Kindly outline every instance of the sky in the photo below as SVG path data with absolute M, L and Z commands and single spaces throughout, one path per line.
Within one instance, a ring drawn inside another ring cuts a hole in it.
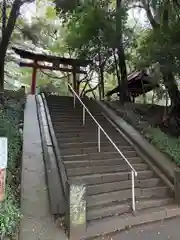
M 129 10 L 129 23 L 133 25 L 134 24 L 136 24 L 136 22 L 142 26 L 145 27 L 149 24 L 148 23 L 145 11 L 142 9 L 132 9 L 134 10 Z
M 21 8 L 21 15 L 23 15 L 23 17 L 27 19 L 28 22 L 31 22 L 31 18 L 36 15 L 36 3 L 31 3 L 27 4 L 28 3 L 24 4 L 23 5 Z
M 137 21 L 140 25 L 144 26 L 147 26 L 147 20 L 145 11 L 142 9 L 134 9 L 129 11 L 129 20 L 130 24 L 135 25 Z M 31 3 L 29 4 L 24 4 L 21 10 L 22 15 L 30 22 L 32 17 L 39 13 L 39 9 L 37 9 L 36 4 L 37 3 Z M 43 3 L 46 1 L 47 0 L 44 0 Z

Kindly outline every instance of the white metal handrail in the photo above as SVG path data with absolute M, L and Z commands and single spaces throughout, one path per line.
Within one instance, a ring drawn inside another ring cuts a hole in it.
M 135 185 L 134 180 L 136 176 L 137 178 L 137 172 L 130 163 L 118 147 L 114 142 L 103 128 L 98 122 L 92 114 L 75 91 L 69 83 L 68 86 L 73 94 L 74 102 L 73 100 L 74 107 L 75 109 L 76 99 L 77 98 L 83 107 L 83 125 L 85 125 L 85 112 L 87 112 L 96 124 L 98 128 L 98 150 L 100 153 L 101 146 L 100 141 L 101 143 L 100 132 L 101 134 L 101 130 L 107 138 L 117 151 L 126 162 L 130 168 L 131 169 L 132 185 L 132 210 L 135 211 Z

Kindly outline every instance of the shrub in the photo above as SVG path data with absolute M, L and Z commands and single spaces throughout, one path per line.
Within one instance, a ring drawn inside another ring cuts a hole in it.
M 4 136 L 8 138 L 8 164 L 7 168 L 6 187 L 5 201 L 0 205 L 0 235 L 1 237 L 13 235 L 15 232 L 20 220 L 20 198 L 19 200 L 20 192 L 20 175 L 21 153 L 21 146 L 22 148 L 21 136 L 19 130 L 20 117 L 21 117 L 23 109 L 21 108 L 22 104 L 19 102 L 14 103 L 16 104 L 6 105 L 6 108 L 0 111 L 0 136 Z
M 150 142 L 163 152 L 167 154 L 175 161 L 177 165 L 180 165 L 180 138 L 175 138 L 166 134 L 163 132 L 158 128 L 155 128 L 151 127 L 149 128 L 148 128 L 145 134 L 148 139 L 150 140 Z

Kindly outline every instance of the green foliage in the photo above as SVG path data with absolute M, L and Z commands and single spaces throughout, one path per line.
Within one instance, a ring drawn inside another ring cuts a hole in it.
M 111 12 L 108 12 L 106 1 L 98 1 L 87 0 L 77 8 L 75 10 L 72 14 L 69 15 L 69 19 L 66 26 L 67 30 L 67 34 L 65 40 L 69 48 L 75 51 L 76 55 L 79 55 L 88 57 L 89 54 L 90 58 L 98 53 L 98 49 L 103 47 L 107 49 L 107 42 L 109 38 L 109 32 L 111 32 L 112 36 L 114 35 L 111 39 L 115 40 L 115 21 L 112 18 Z
M 137 68 L 141 68 L 150 66 L 154 63 L 159 62 L 163 65 L 166 66 L 166 70 L 172 71 L 176 74 L 180 72 L 180 45 L 179 41 L 180 27 L 179 9 L 177 9 L 172 5 L 170 1 L 166 1 L 168 5 L 168 16 L 166 21 L 165 18 L 165 10 L 164 1 L 152 1 L 153 7 L 158 14 L 160 20 L 158 29 L 143 29 L 138 33 L 137 37 L 135 53 L 133 57 L 133 63 Z
M 102 52 L 103 50 L 107 52 L 111 48 L 115 48 L 117 43 L 116 30 L 116 16 L 115 9 L 110 8 L 110 1 L 105 0 L 96 1 L 92 0 L 85 1 L 79 6 L 75 9 L 73 13 L 69 15 L 69 18 L 66 25 L 67 31 L 66 39 L 65 40 L 68 46 L 78 53 L 82 53 L 87 54 L 94 51 L 97 53 L 99 48 Z M 127 18 L 127 14 L 124 8 L 122 8 L 120 13 L 123 23 L 123 31 L 126 31 L 125 25 Z
M 149 129 L 148 127 L 146 134 L 145 132 L 146 137 L 150 140 L 150 142 L 158 148 L 158 149 L 167 154 L 176 162 L 176 164 L 180 165 L 180 138 L 175 138 L 167 135 L 158 128 L 156 128 L 150 127 Z
M 103 69 L 103 73 L 115 73 L 116 65 L 114 57 L 113 52 L 117 52 L 116 51 L 119 41 L 119 32 L 117 35 L 117 29 L 123 36 L 123 44 L 126 49 L 130 46 L 131 42 L 132 34 L 132 29 L 127 26 L 127 10 L 125 4 L 117 14 L 114 4 L 112 4 L 112 1 L 106 0 L 89 0 L 83 1 L 75 8 L 73 12 L 66 14 L 65 22 L 66 36 L 64 41 L 68 49 L 72 52 L 74 56 L 80 58 L 84 58 L 94 60 L 93 70 L 98 74 L 101 66 Z M 121 22 L 118 30 L 118 25 L 117 16 Z M 117 59 L 118 57 L 116 53 L 115 53 Z
M 18 226 L 21 215 L 19 209 L 20 173 L 21 151 L 22 141 L 21 143 L 21 138 L 18 127 L 20 121 L 20 117 L 22 113 L 22 106 L 20 102 L 13 101 L 14 103 L 10 105 L 7 105 L 5 110 L 1 110 L 0 119 L 0 136 L 6 136 L 8 139 L 8 164 L 7 171 L 6 190 L 6 194 L 5 201 L 1 204 L 0 209 L 0 236 L 4 236 L 13 235 L 16 231 L 17 226 Z
M 46 15 L 47 19 L 51 20 L 52 18 L 52 20 L 56 19 L 56 14 L 55 10 L 53 6 L 48 6 L 46 10 Z
M 8 184 L 6 191 L 6 199 L 0 206 L 0 235 L 1 237 L 6 236 L 12 236 L 15 232 L 20 220 L 21 216 L 18 204 L 16 203 L 17 201 L 14 196 L 12 190 Z
M 70 12 L 71 12 L 81 3 L 79 2 L 83 2 L 80 0 L 54 0 L 54 1 L 56 4 L 56 9 L 59 11 L 61 11 L 65 13 Z

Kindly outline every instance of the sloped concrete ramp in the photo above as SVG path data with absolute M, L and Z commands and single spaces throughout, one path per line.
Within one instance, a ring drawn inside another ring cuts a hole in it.
M 20 226 L 19 240 L 65 240 L 67 239 L 64 233 L 64 231 L 56 226 L 52 217 L 50 213 L 49 208 L 47 189 L 45 181 L 45 172 L 42 151 L 40 132 L 37 115 L 35 96 L 29 95 L 27 99 L 24 118 L 23 149 L 22 167 L 21 190 L 21 212 L 23 216 Z

